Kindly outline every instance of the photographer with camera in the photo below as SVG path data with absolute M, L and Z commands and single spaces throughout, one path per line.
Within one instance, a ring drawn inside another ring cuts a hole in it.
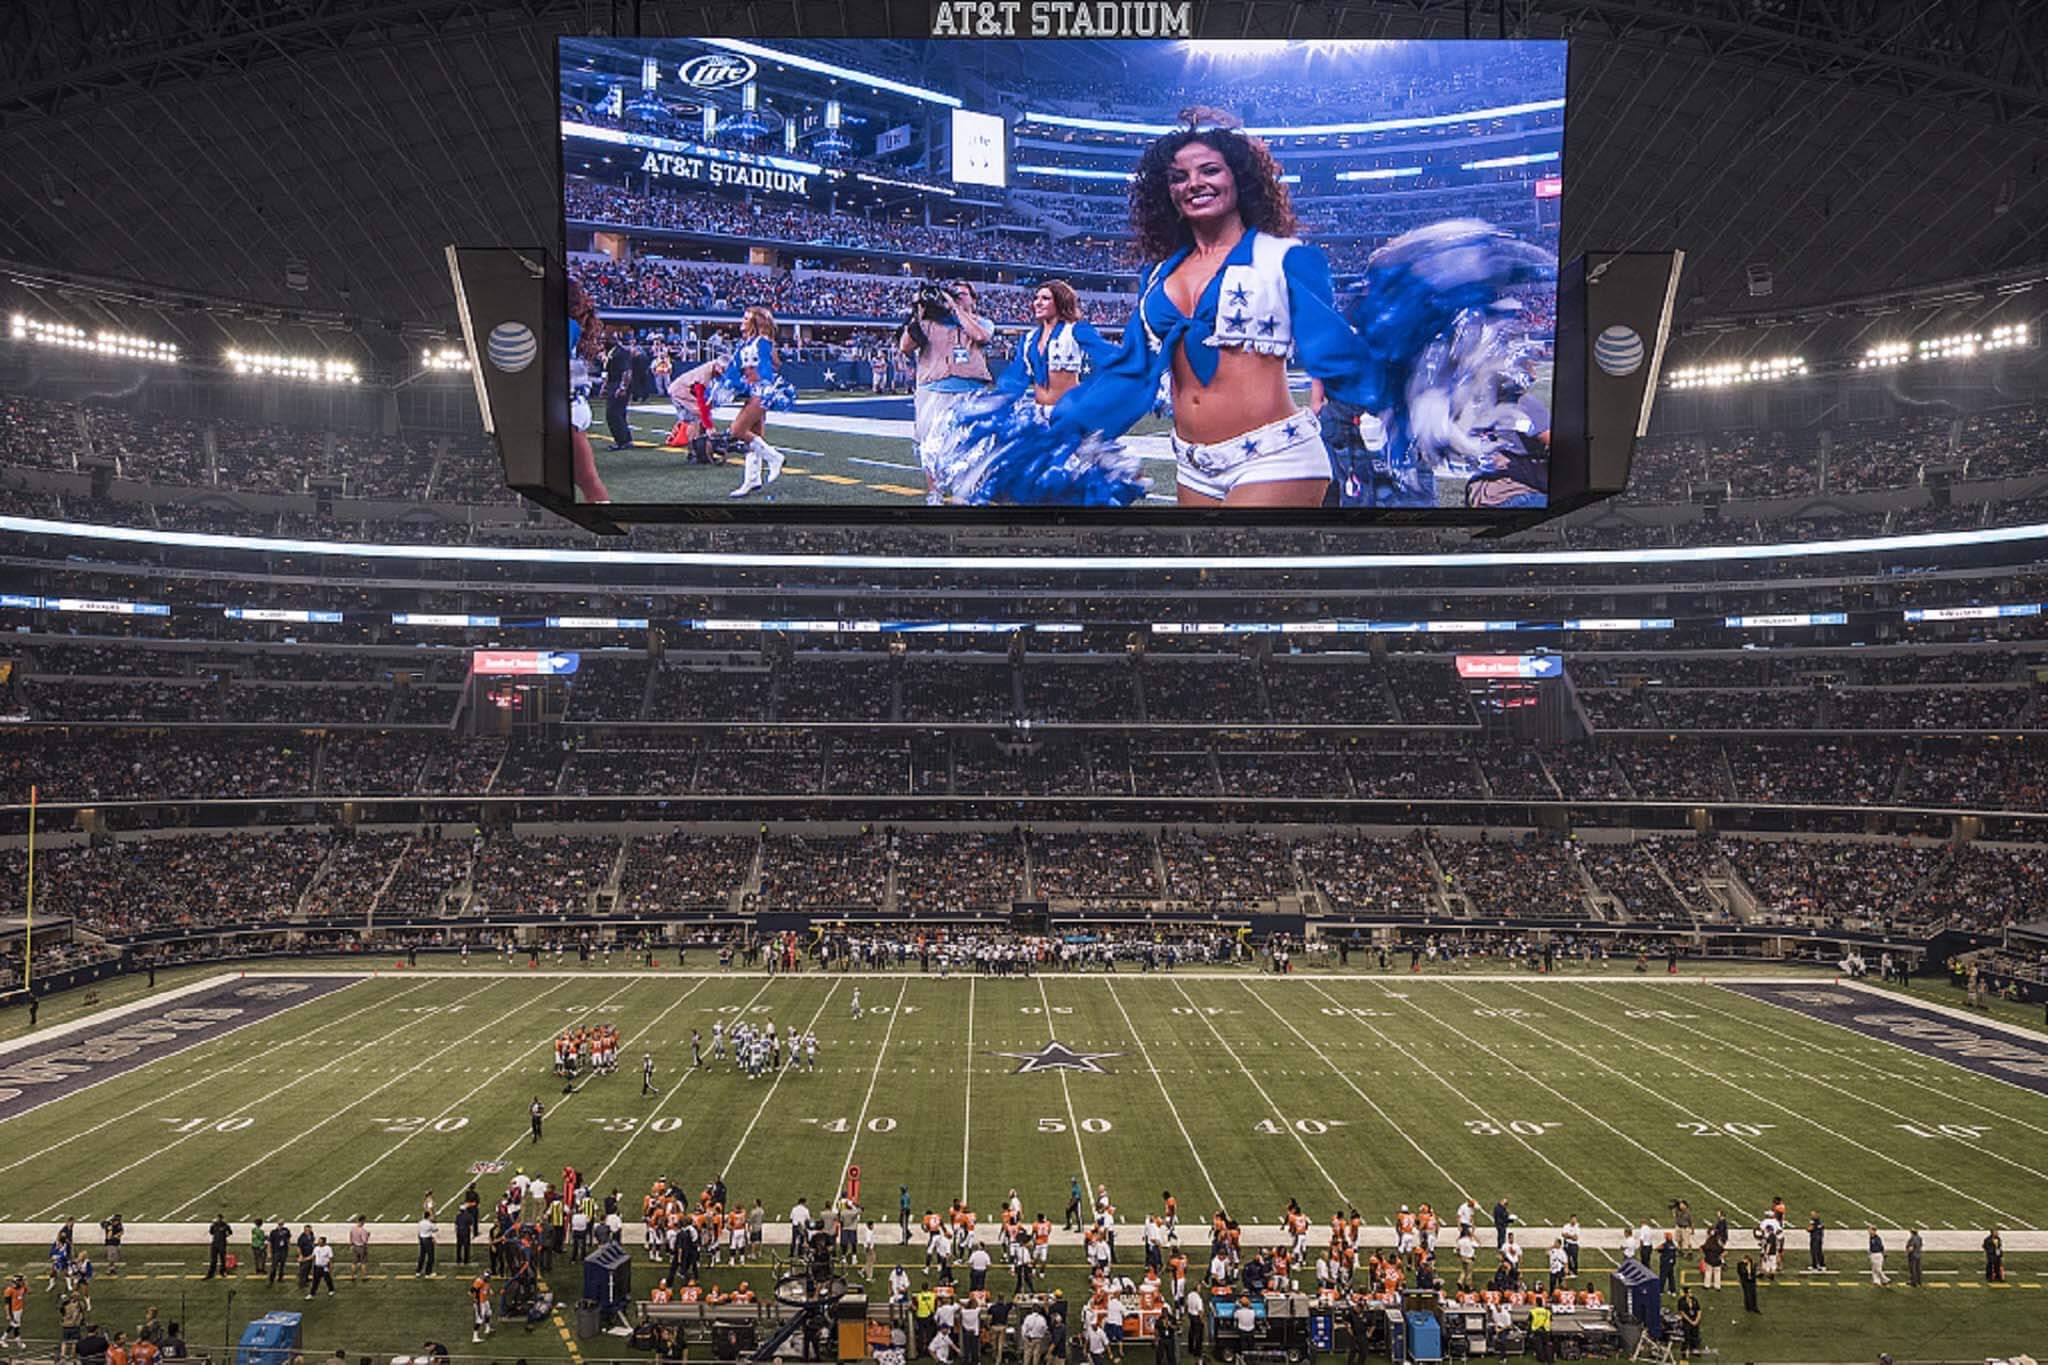
M 898 338 L 898 351 L 915 362 L 914 419 L 913 433 L 920 461 L 927 473 L 927 504 L 940 505 L 944 494 L 932 480 L 931 465 L 925 453 L 926 440 L 943 417 L 969 396 L 988 392 L 993 382 L 985 348 L 994 335 L 992 326 L 975 315 L 975 288 L 965 280 L 955 280 L 950 286 L 928 281 L 920 285 L 910 314 Z

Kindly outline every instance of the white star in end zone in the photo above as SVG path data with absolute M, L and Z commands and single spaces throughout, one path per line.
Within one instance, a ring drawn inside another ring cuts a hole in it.
M 1107 1074 L 1111 1074 L 1097 1064 L 1097 1059 L 1124 1055 L 1119 1052 L 1078 1052 L 1057 1041 L 1050 1041 L 1036 1053 L 996 1052 L 992 1054 L 1018 1059 L 1023 1063 L 1013 1074 L 1022 1074 L 1051 1070 L 1071 1070 Z

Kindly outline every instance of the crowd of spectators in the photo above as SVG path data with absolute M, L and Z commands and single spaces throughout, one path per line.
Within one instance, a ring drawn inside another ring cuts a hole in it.
M 573 177 L 566 184 L 567 213 L 572 221 L 650 228 L 737 239 L 749 245 L 787 244 L 822 254 L 861 253 L 899 260 L 908 255 L 935 256 L 949 261 L 992 262 L 1029 269 L 1115 271 L 1135 269 L 1123 246 L 1070 239 L 1056 243 L 1038 235 L 997 235 L 984 226 L 929 225 L 904 219 L 859 217 L 849 212 L 830 212 L 803 204 L 741 200 L 700 192 L 639 194 Z
M 1626 921 L 1684 922 L 1692 919 L 1692 909 L 1667 881 L 1658 864 L 1657 850 L 1666 840 L 1644 839 L 1622 844 L 1583 843 L 1578 846 L 1579 862 L 1600 892 L 1616 897 Z
M 2021 722 L 2031 698 L 2025 685 L 1933 688 L 1853 688 L 1836 690 L 1830 697 L 1831 723 L 1844 728 L 1894 729 L 1989 730 L 2013 728 Z
M 138 839 L 101 839 L 81 846 L 40 848 L 36 857 L 37 913 L 70 918 L 92 932 L 113 936 L 230 924 L 288 920 L 335 837 L 329 831 L 283 831 L 263 834 L 180 835 Z
M 366 919 L 373 914 L 376 900 L 394 871 L 399 858 L 413 837 L 410 833 L 348 831 L 339 837 L 310 887 L 304 903 L 305 916 L 311 920 Z
M 560 834 L 544 835 L 495 833 L 477 840 L 473 855 L 471 912 L 478 914 L 507 911 L 531 914 L 584 914 L 593 908 L 593 896 L 610 877 L 620 848 L 616 837 Z
M 1572 846 L 1548 836 L 1533 834 L 1503 839 L 1489 836 L 1474 840 L 1431 836 L 1430 849 L 1443 874 L 1446 894 L 1464 896 L 1475 914 L 1485 917 L 1545 917 L 1582 918 L 1586 913 L 1585 887 Z
M 1226 656 L 1201 658 L 1161 655 L 1147 659 L 1139 674 L 1147 719 L 1157 722 L 1211 723 L 1263 718 L 1257 670 L 1248 660 Z
M 1051 833 L 1035 835 L 1030 848 L 1034 883 L 1038 896 L 1051 900 L 1155 900 L 1162 894 L 1151 837 L 1137 832 L 1106 833 Z
M 774 834 L 762 839 L 759 902 L 763 908 L 880 908 L 886 893 L 890 864 L 885 842 L 878 835 L 818 835 Z
M 1410 750 L 1372 750 L 1349 753 L 1345 761 L 1358 797 L 1386 798 L 1477 797 L 1483 794 L 1473 758 L 1465 751 L 1418 748 Z
M 1029 662 L 1022 671 L 1025 714 L 1039 720 L 1109 722 L 1136 719 L 1137 713 L 1133 684 L 1134 671 L 1124 657 L 1112 655 L 1093 663 L 1040 661 Z
M 1342 798 L 1351 792 L 1348 774 L 1341 756 L 1330 749 L 1303 747 L 1257 752 L 1218 750 L 1217 763 L 1223 793 L 1236 797 L 1278 798 L 1283 797 Z
M 1865 805 L 1889 803 L 1898 777 L 1902 755 L 1896 746 L 1864 739 L 1732 741 L 1724 748 L 1739 798 L 1755 802 Z
M 2042 918 L 2044 888 L 2048 888 L 2048 857 L 2038 848 L 2001 848 L 1972 843 L 1956 848 L 1947 867 L 1930 879 L 1899 909 L 1899 920 L 1928 929 L 1946 923 L 1981 932 L 1993 932 Z
M 894 866 L 896 908 L 903 914 L 1008 913 L 1012 903 L 1022 897 L 1025 877 L 1025 850 L 1017 833 L 943 833 L 891 831 L 887 841 Z
M 2015 744 L 1924 745 L 1908 757 L 1901 796 L 1907 804 L 1971 808 L 2043 809 L 2048 800 L 2048 754 L 2038 745 Z
M 1263 673 L 1273 720 L 1285 722 L 1365 724 L 1391 724 L 1396 718 L 1382 672 L 1363 653 L 1326 661 L 1278 659 L 1266 663 Z
M 601 309 L 728 315 L 736 319 L 747 306 L 766 306 L 780 319 L 847 319 L 900 324 L 908 314 L 919 279 L 905 276 L 874 276 L 835 271 L 783 271 L 641 257 L 624 262 L 585 258 L 573 260 L 570 273 Z M 1020 328 L 1029 321 L 1029 287 L 979 282 L 975 310 L 988 321 Z M 1098 324 L 1120 324 L 1130 315 L 1131 301 L 1120 296 L 1104 297 L 1092 291 L 1079 295 L 1084 317 Z M 664 341 L 681 345 L 690 354 L 683 332 L 661 334 Z
M 1158 841 L 1166 879 L 1166 896 L 1172 900 L 1205 902 L 1221 906 L 1242 906 L 1271 900 L 1298 892 L 1286 841 L 1278 835 L 1254 832 L 1204 834 L 1169 831 Z
M 1402 837 L 1383 837 L 1351 833 L 1299 840 L 1295 846 L 1295 858 L 1305 884 L 1322 895 L 1332 910 L 1339 913 L 1390 914 L 1417 917 L 1440 910 L 1438 878 L 1429 864 L 1424 834 L 1419 830 Z
M 750 836 L 698 835 L 679 829 L 659 835 L 636 835 L 628 840 L 616 902 L 617 913 L 630 916 L 658 915 L 687 909 L 726 908 L 730 896 L 741 888 L 752 872 L 757 841 Z
M 1949 863 L 1950 850 L 1946 845 L 1864 841 L 1764 840 L 1737 838 L 1721 840 L 1719 846 L 1756 898 L 1759 912 L 1768 919 L 1823 922 L 1831 926 L 1882 931 L 1890 926 L 1893 916 L 1911 905 L 1923 887 Z
M 914 763 L 911 742 L 907 739 L 866 739 L 841 733 L 833 739 L 827 758 L 824 790 L 833 794 L 856 795 L 900 794 L 909 792 Z
M 378 904 L 378 910 L 392 918 L 405 919 L 440 913 L 447 908 L 447 896 L 469 882 L 476 839 L 449 836 L 438 826 L 408 841 Z

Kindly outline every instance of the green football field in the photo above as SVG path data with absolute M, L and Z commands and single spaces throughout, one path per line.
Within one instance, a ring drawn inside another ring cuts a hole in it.
M 782 478 L 746 501 L 768 505 L 915 506 L 925 502 L 925 479 L 910 437 L 912 410 L 910 397 L 804 393 L 794 414 L 770 413 L 766 438 L 788 457 Z M 674 425 L 669 404 L 635 404 L 630 418 L 637 447 L 627 451 L 610 451 L 601 418 L 591 431 L 599 470 L 614 503 L 664 503 L 723 502 L 742 480 L 743 467 L 737 458 L 719 466 L 691 464 L 682 452 L 661 446 Z M 1149 505 L 1168 506 L 1174 504 L 1174 461 L 1169 457 L 1145 460 L 1145 472 L 1154 480 Z M 828 419 L 837 413 L 854 417 L 857 429 L 887 423 L 886 431 L 834 429 Z M 1163 435 L 1168 427 L 1163 420 L 1148 418 L 1133 430 L 1136 435 Z M 736 410 L 722 408 L 715 413 L 722 431 Z
M 1272 1227 L 1292 1197 L 1321 1225 L 1341 1206 L 1382 1225 L 1398 1205 L 1506 1197 L 1531 1229 L 1579 1216 L 1592 1240 L 1688 1197 L 1704 1223 L 1721 1207 L 1744 1229 L 1775 1195 L 1854 1234 L 1865 1224 L 1969 1232 L 2048 1228 L 2048 1097 L 1734 994 L 1709 978 L 1144 974 L 945 979 L 915 974 L 769 976 L 623 970 L 386 972 L 0 1122 L 0 1215 L 14 1266 L 32 1265 L 50 1228 L 75 1216 L 90 1247 L 98 1219 L 118 1210 L 130 1224 L 201 1224 L 224 1212 L 244 1241 L 250 1217 L 404 1224 L 429 1189 L 448 1202 L 472 1179 L 491 1192 L 519 1165 L 554 1176 L 567 1163 L 632 1204 L 657 1176 L 694 1188 L 722 1173 L 735 1199 L 766 1201 L 771 1229 L 796 1197 L 827 1202 L 852 1164 L 891 1249 L 899 1186 L 919 1213 L 961 1197 L 991 1217 L 1010 1189 L 1059 1222 L 1071 1177 L 1108 1187 L 1122 1221 L 1139 1222 L 1171 1188 L 1190 1222 L 1221 1206 L 1248 1227 Z M 1968 1335 L 1930 1336 L 1924 1303 L 1859 1280 L 1862 1257 L 1837 1253 L 1842 1275 L 1771 1290 L 1777 1316 L 1734 1322 L 1749 1360 L 1867 1359 L 1880 1349 L 1954 1357 L 2041 1345 L 2048 1308 L 2037 1258 L 2016 1256 L 2009 1286 L 1979 1286 L 1972 1253 L 1929 1253 L 1948 1306 L 1971 1323 Z M 768 1019 L 818 1032 L 820 1067 L 750 1081 L 729 1066 L 689 1067 L 691 1030 Z M 444 1314 L 432 1284 L 403 1276 L 385 1288 L 345 1286 L 350 1332 L 373 1332 L 376 1349 L 402 1349 L 419 1313 Z M 550 1072 L 550 1038 L 568 1023 L 604 1020 L 623 1032 L 622 1071 L 564 1087 Z M 201 1248 L 130 1246 L 129 1260 L 184 1296 L 222 1291 L 194 1279 Z M 371 1327 L 358 1316 L 368 1296 L 388 1293 L 393 1318 Z M 536 1095 L 550 1106 L 542 1141 L 530 1141 L 526 1108 Z M 641 1052 L 655 1055 L 659 1095 L 640 1095 Z M 520 1351 L 559 1355 L 567 1345 L 542 1332 Z M 410 1246 L 386 1230 L 386 1255 L 410 1262 Z M 1804 1239 L 1794 1233 L 1789 1263 L 1804 1266 Z

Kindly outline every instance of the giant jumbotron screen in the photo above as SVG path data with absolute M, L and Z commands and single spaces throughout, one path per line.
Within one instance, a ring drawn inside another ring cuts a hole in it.
M 1240 42 L 955 40 L 905 41 L 572 38 L 558 44 L 567 335 L 575 501 L 654 515 L 959 515 L 962 509 L 1065 508 L 1108 519 L 1183 511 L 1388 516 L 1395 508 L 1477 520 L 1538 515 L 1549 505 L 1567 45 L 1543 41 Z

